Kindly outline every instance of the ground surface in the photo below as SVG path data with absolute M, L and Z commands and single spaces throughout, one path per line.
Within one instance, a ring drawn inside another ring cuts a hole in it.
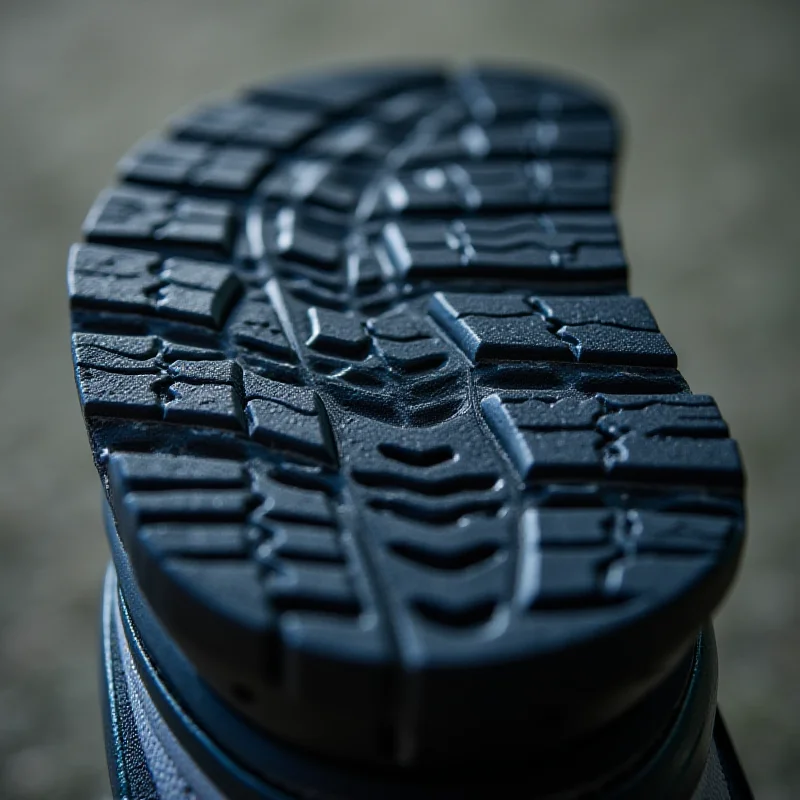
M 633 273 L 632 291 L 648 299 L 695 392 L 713 393 L 741 444 L 748 467 L 751 539 L 740 581 L 719 617 L 722 701 L 759 800 L 780 800 L 800 796 L 800 683 L 797 679 L 800 553 L 796 545 L 797 502 L 794 485 L 800 475 L 800 437 L 792 413 L 800 397 L 794 315 L 800 292 L 800 228 L 795 221 L 797 180 L 800 176 L 799 7 L 791 2 L 605 2 L 503 0 L 399 3 L 345 1 L 276 3 L 181 0 L 106 3 L 102 0 L 4 0 L 0 9 L 0 233 L 5 261 L 0 294 L 0 329 L 3 334 L 0 436 L 0 797 L 97 800 L 108 796 L 96 697 L 96 607 L 106 551 L 100 530 L 98 485 L 83 432 L 70 367 L 63 272 L 66 250 L 97 190 L 110 180 L 114 163 L 136 138 L 161 124 L 167 115 L 199 98 L 289 71 L 345 61 L 402 57 L 501 58 L 551 65 L 593 78 L 622 102 L 630 131 L 619 207 Z

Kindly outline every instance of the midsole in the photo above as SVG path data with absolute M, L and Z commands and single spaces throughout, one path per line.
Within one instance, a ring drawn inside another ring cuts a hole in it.
M 185 783 L 199 800 L 216 800 L 221 790 L 224 797 L 278 800 L 304 796 L 311 789 L 317 797 L 333 800 L 356 800 L 378 796 L 399 800 L 413 797 L 434 800 L 493 796 L 491 787 L 474 780 L 467 785 L 446 785 L 440 780 L 424 783 L 383 776 L 370 770 L 357 772 L 314 758 L 270 740 L 229 712 L 224 717 L 222 704 L 207 688 L 201 706 L 194 705 L 206 719 L 215 710 L 218 726 L 212 731 L 198 727 L 201 720 L 188 718 L 183 706 L 165 685 L 163 670 L 155 669 L 132 622 L 130 612 L 121 594 L 114 568 L 109 569 L 104 606 L 104 634 L 107 661 L 113 649 L 123 669 L 105 671 L 107 684 L 111 675 L 115 685 L 124 674 L 124 699 L 132 710 L 139 742 L 147 739 L 151 744 L 145 755 L 152 775 L 151 761 L 157 765 L 158 781 L 172 788 Z M 542 793 L 538 772 L 531 763 L 514 770 L 495 771 L 491 784 L 527 789 L 531 796 L 562 800 L 591 796 L 603 800 L 690 797 L 701 776 L 709 748 L 715 708 L 716 668 L 713 635 L 709 630 L 701 637 L 695 655 L 690 683 L 671 730 L 629 776 L 608 782 L 599 776 L 593 787 L 563 785 L 559 791 Z M 571 748 L 558 766 L 566 781 L 580 771 L 581 753 Z M 188 696 L 197 693 L 198 683 L 193 686 L 190 673 L 169 675 Z M 261 778 L 241 767 L 240 763 L 259 764 Z M 119 751 L 127 746 L 124 742 L 119 746 L 108 751 L 116 754 L 116 772 L 121 772 Z M 118 692 L 114 684 L 106 687 L 109 700 Z M 669 794 L 653 793 L 654 787 L 669 787 Z M 276 788 L 273 781 L 298 790 Z M 158 791 L 163 800 L 171 800 L 171 796 Z M 267 784 L 265 773 L 273 780 Z M 225 742 L 224 749 L 215 742 Z

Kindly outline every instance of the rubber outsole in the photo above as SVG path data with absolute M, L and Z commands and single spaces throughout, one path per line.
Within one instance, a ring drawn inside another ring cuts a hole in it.
M 714 781 L 717 791 L 696 791 L 713 748 L 712 731 L 721 722 L 715 708 L 717 662 L 713 630 L 705 628 L 688 658 L 688 680 L 666 728 L 653 738 L 653 717 L 645 713 L 620 722 L 602 736 L 556 755 L 532 749 L 521 763 L 508 767 L 478 760 L 441 771 L 398 769 L 376 770 L 306 754 L 250 728 L 201 684 L 188 662 L 174 664 L 173 659 L 183 660 L 158 628 L 156 619 L 126 606 L 123 584 L 129 579 L 111 569 L 107 575 L 103 606 L 106 730 L 114 797 L 172 799 L 189 790 L 200 796 L 273 800 L 314 797 L 323 800 L 371 800 L 377 796 L 389 800 L 483 800 L 503 793 L 545 800 L 590 797 L 594 800 L 677 800 L 722 800 L 720 781 Z M 645 708 L 659 716 L 664 696 Z M 170 685 L 180 686 L 180 697 L 173 694 Z M 183 786 L 176 786 L 175 774 L 182 776 Z
M 470 758 L 514 759 L 531 747 L 555 747 L 588 735 L 631 708 L 683 658 L 732 581 L 743 542 L 742 468 L 736 446 L 711 397 L 692 394 L 677 369 L 676 357 L 643 301 L 626 295 L 626 260 L 611 209 L 618 128 L 603 99 L 567 83 L 508 70 L 472 69 L 451 75 L 429 70 L 387 68 L 268 86 L 173 121 L 168 137 L 142 143 L 120 163 L 121 184 L 100 196 L 70 257 L 69 278 L 77 385 L 97 466 L 140 591 L 182 651 L 215 691 L 259 728 L 311 752 L 377 764 L 427 765 Z

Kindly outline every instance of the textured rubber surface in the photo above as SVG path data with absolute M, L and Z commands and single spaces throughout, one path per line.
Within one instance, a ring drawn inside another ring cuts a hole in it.
M 617 126 L 603 102 L 581 89 L 523 73 L 486 69 L 449 75 L 425 70 L 387 68 L 261 88 L 174 121 L 167 137 L 141 144 L 120 163 L 121 185 L 102 194 L 85 221 L 86 243 L 73 248 L 69 265 L 76 378 L 95 458 L 141 590 L 175 640 L 219 694 L 272 734 L 313 751 L 380 763 L 432 763 L 476 753 L 513 755 L 540 736 L 554 742 L 579 736 L 633 703 L 685 650 L 725 592 L 735 571 L 743 535 L 742 472 L 737 449 L 711 397 L 692 394 L 676 368 L 676 357 L 643 301 L 626 295 L 626 263 L 611 210 Z

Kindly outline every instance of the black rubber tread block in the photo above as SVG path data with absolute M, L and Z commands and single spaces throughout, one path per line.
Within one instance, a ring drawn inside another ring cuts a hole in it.
M 150 139 L 140 144 L 120 162 L 118 169 L 121 178 L 131 182 L 159 185 L 191 191 L 205 191 L 234 194 L 251 191 L 265 173 L 272 160 L 271 152 L 261 148 L 234 146 L 216 146 L 199 142 L 188 142 Z
M 594 119 L 559 122 L 547 119 L 539 119 L 532 121 L 505 121 L 482 124 L 476 121 L 470 121 L 439 140 L 411 161 L 415 164 L 428 164 L 489 157 L 496 159 L 533 157 L 614 158 L 616 141 L 614 125 L 609 117 Z
M 101 195 L 68 262 L 76 379 L 96 462 L 142 595 L 206 681 L 251 722 L 308 751 L 373 764 L 442 765 L 474 758 L 499 762 L 580 737 L 630 706 L 679 656 L 720 601 L 734 574 L 743 540 L 742 472 L 738 452 L 711 398 L 691 394 L 645 302 L 625 295 L 626 265 L 611 203 L 617 124 L 597 95 L 558 80 L 493 68 L 456 73 L 390 69 L 341 74 L 266 87 L 173 121 L 169 137 L 142 145 L 121 163 L 122 185 Z
M 658 329 L 645 303 L 640 299 L 620 296 L 602 297 L 570 297 L 540 298 L 506 294 L 495 295 L 436 293 L 431 300 L 430 312 L 474 364 L 494 360 L 572 361 L 655 367 L 676 367 L 677 360 L 674 352 Z
M 174 257 L 165 259 L 152 252 L 94 245 L 78 245 L 73 248 L 68 267 L 69 290 L 73 309 L 95 309 L 133 314 L 154 315 L 177 321 L 183 321 L 218 329 L 243 288 L 241 282 L 233 269 L 224 265 Z
M 269 199 L 286 202 L 304 202 L 352 214 L 362 208 L 361 216 L 384 217 L 394 215 L 412 216 L 437 214 L 453 216 L 483 210 L 491 213 L 578 209 L 600 210 L 609 208 L 612 190 L 612 172 L 610 162 L 603 160 L 559 160 L 455 162 L 439 166 L 400 170 L 373 187 L 369 169 L 363 164 L 336 163 L 332 160 L 307 157 L 285 163 L 266 179 L 261 191 Z M 374 200 L 365 190 L 378 189 Z
M 266 179 L 260 189 L 260 193 L 269 200 L 287 203 L 297 203 L 312 204 L 344 213 L 354 213 L 364 191 L 369 182 L 370 172 L 365 166 L 341 164 L 331 159 L 308 158 L 292 159 L 281 164 Z
M 575 477 L 597 478 L 605 476 L 622 480 L 650 480 L 654 482 L 686 484 L 741 484 L 741 466 L 735 444 L 728 437 L 728 431 L 712 399 L 704 396 L 623 396 L 601 395 L 585 400 L 569 397 L 552 402 L 548 399 L 514 399 L 505 402 L 497 395 L 491 395 L 481 402 L 485 418 L 524 479 L 530 481 Z
M 236 225 L 235 211 L 231 203 L 182 196 L 174 192 L 130 187 L 118 187 L 102 194 L 89 214 L 84 226 L 84 232 L 88 241 L 118 245 L 181 247 L 193 254 L 197 252 L 225 257 L 230 254 Z
M 192 113 L 174 120 L 171 125 L 171 131 L 180 140 L 197 141 L 211 144 L 233 146 L 252 146 L 264 148 L 290 149 L 317 130 L 322 123 L 322 118 L 316 111 L 265 106 L 249 102 L 234 101 L 203 107 Z
M 345 358 L 352 358 L 356 359 L 366 357 L 370 347 L 370 340 L 365 332 L 362 324 L 357 318 L 323 308 L 311 307 L 308 311 L 308 317 L 311 328 L 311 332 L 307 344 L 312 348 L 321 352 L 327 352 Z
M 609 212 L 590 214 L 510 215 L 506 218 L 493 218 L 490 225 L 477 219 L 459 219 L 449 223 L 439 220 L 390 222 L 383 229 L 383 243 L 394 267 L 408 280 L 513 280 L 523 282 L 539 279 L 624 279 L 626 265 L 615 222 Z
M 335 272 L 339 268 L 346 251 L 342 238 L 345 229 L 343 225 L 324 226 L 324 220 L 299 213 L 295 209 L 286 207 L 264 224 L 264 237 L 266 250 L 273 255 L 277 267 L 285 262 L 287 271 L 308 268 L 325 273 Z
M 401 171 L 386 182 L 376 208 L 377 213 L 410 215 L 435 213 L 456 215 L 468 211 L 517 211 L 555 209 L 603 209 L 609 206 L 611 198 L 611 165 L 607 160 L 568 161 L 554 160 L 457 162 L 432 167 Z

